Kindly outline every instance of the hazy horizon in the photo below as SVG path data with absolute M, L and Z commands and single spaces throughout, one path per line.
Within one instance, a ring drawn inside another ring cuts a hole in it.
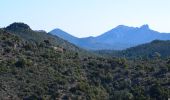
M 170 18 L 169 9 L 170 11 L 170 5 L 169 7 L 170 1 L 168 0 L 161 1 L 149 0 L 142 0 L 138 1 L 134 0 L 91 0 L 82 1 L 76 0 L 69 1 L 63 0 L 62 1 L 58 0 L 31 0 L 27 1 L 19 0 L 15 1 L 9 0 L 2 0 L 0 3 L 0 8 L 1 14 L 0 18 L 1 20 L 0 27 L 4 27 L 14 22 L 23 22 L 29 25 L 32 29 L 37 30 L 41 30 L 50 31 L 53 29 L 58 28 L 63 30 L 77 37 L 81 37 L 96 36 L 101 34 L 109 30 L 118 26 L 119 25 L 123 25 L 135 27 L 139 27 L 145 24 L 149 25 L 151 29 L 161 32 L 166 32 L 166 33 L 170 32 L 170 20 L 167 19 Z

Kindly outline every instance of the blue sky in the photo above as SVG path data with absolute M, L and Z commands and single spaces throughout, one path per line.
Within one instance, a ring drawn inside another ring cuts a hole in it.
M 44 30 L 49 31 L 55 28 L 59 28 L 68 32 L 75 36 L 82 37 L 90 36 L 94 36 L 98 35 L 115 27 L 118 25 L 122 25 L 134 26 L 138 27 L 144 24 L 149 24 L 150 28 L 162 32 L 170 32 L 170 0 L 0 0 L 0 27 L 4 27 L 14 22 L 22 22 L 26 23 L 31 26 L 32 29 L 37 30 Z

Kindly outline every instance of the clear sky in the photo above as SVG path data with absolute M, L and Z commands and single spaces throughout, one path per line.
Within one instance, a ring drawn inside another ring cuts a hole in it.
M 153 29 L 162 32 L 170 32 L 170 0 L 0 0 L 0 27 L 4 27 L 14 22 L 23 22 L 31 26 L 32 29 L 37 30 L 46 30 L 47 32 L 55 28 L 59 28 L 65 31 L 70 33 L 75 36 L 82 37 L 90 36 L 94 36 L 98 35 L 115 27 L 118 25 L 125 25 L 138 27 L 144 24 L 148 24 Z

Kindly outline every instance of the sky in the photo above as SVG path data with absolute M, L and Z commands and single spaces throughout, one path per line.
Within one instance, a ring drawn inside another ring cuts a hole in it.
M 0 27 L 5 27 L 14 22 L 23 22 L 29 25 L 32 29 L 37 30 L 44 30 L 48 32 L 55 28 L 59 28 L 75 36 L 79 37 L 96 36 L 101 34 L 119 25 L 124 25 L 138 27 L 142 26 L 144 24 L 148 24 L 151 29 L 161 32 L 170 32 L 170 0 L 0 0 Z

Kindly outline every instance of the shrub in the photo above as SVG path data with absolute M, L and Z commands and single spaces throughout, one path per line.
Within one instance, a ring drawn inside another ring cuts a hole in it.
M 24 59 L 19 59 L 15 64 L 16 67 L 18 67 L 22 68 L 26 66 L 26 60 Z

